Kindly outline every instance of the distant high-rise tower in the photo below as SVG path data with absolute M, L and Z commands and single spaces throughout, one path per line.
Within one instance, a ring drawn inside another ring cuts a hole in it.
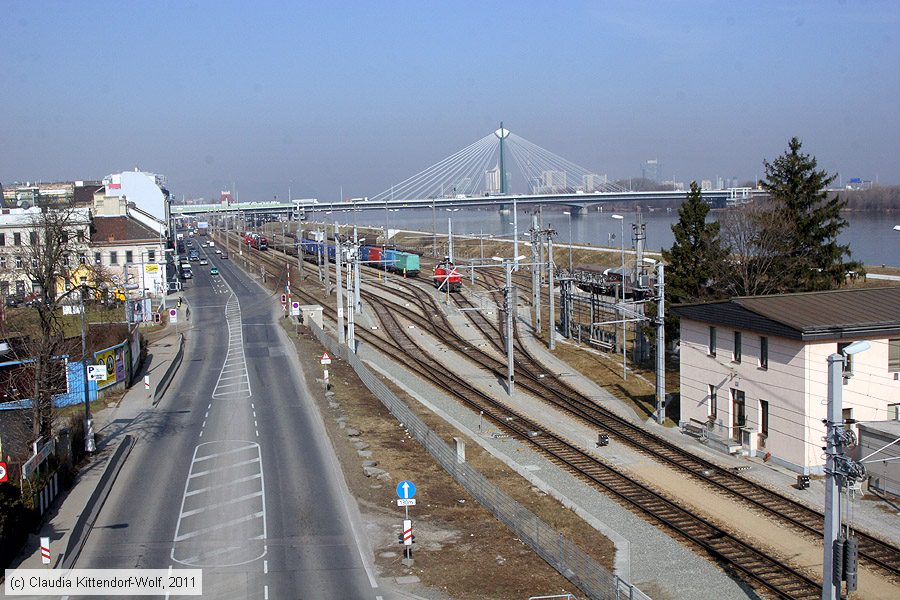
M 604 185 L 608 183 L 608 179 L 607 175 L 600 175 L 590 173 L 592 174 L 586 174 L 582 176 L 582 187 L 584 192 L 593 192 L 598 190 Z
M 649 180 L 659 183 L 662 179 L 661 166 L 658 159 L 652 159 L 643 163 L 641 168 L 642 172 L 642 177 Z
M 705 179 L 701 181 L 701 190 L 706 191 L 711 191 L 712 189 L 712 181 L 710 180 Z
M 499 165 L 492 169 L 485 171 L 485 191 L 492 194 L 499 193 L 501 189 L 500 180 L 500 168 Z

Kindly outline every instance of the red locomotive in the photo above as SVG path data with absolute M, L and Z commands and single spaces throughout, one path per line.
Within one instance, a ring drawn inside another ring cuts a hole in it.
M 268 242 L 266 237 L 256 233 L 246 232 L 243 239 L 244 244 L 248 245 L 258 250 L 266 250 L 268 247 Z
M 449 290 L 449 292 L 459 292 L 462 288 L 462 276 L 455 266 L 447 257 L 442 260 L 434 267 L 433 282 L 434 286 L 442 291 Z

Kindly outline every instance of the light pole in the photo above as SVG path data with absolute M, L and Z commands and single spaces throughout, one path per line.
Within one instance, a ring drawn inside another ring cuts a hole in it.
M 514 290 L 512 283 L 512 270 L 519 260 L 524 259 L 525 255 L 519 256 L 517 255 L 513 258 L 504 258 L 495 256 L 491 259 L 500 262 L 504 265 L 506 277 L 506 282 L 504 298 L 505 300 L 506 324 L 505 332 L 506 334 L 506 345 L 508 368 L 508 394 L 512 397 L 514 390 L 514 355 L 513 350 L 514 346 L 513 315 L 516 308 L 516 302 Z
M 625 276 L 624 243 L 624 218 L 622 215 L 614 214 L 610 217 L 621 222 L 621 277 L 620 281 L 621 299 L 620 311 L 622 322 L 622 338 L 621 343 L 622 347 L 623 369 L 623 380 L 627 380 L 626 357 L 626 325 L 624 319 Z
M 573 252 L 572 247 L 573 243 L 572 234 L 572 224 L 571 211 L 564 211 L 563 214 L 567 215 L 568 219 L 569 233 L 569 268 L 570 274 L 573 273 Z
M 81 326 L 82 348 L 82 361 L 83 371 L 84 393 L 85 418 L 84 423 L 84 438 L 85 452 L 90 453 L 95 452 L 95 446 L 89 394 L 89 383 L 88 379 L 85 316 L 84 296 L 86 292 L 86 287 L 82 285 L 80 293 Z
M 448 258 L 451 263 L 453 262 L 453 253 L 452 230 L 452 213 L 461 210 L 458 208 L 444 208 L 447 212 L 451 213 L 448 217 Z
M 841 513 L 839 505 L 840 491 L 849 478 L 855 480 L 857 475 L 862 466 L 847 459 L 844 454 L 844 447 L 849 438 L 845 435 L 842 413 L 842 392 L 844 372 L 847 361 L 855 354 L 866 351 L 871 347 L 868 341 L 856 341 L 843 348 L 842 354 L 833 354 L 827 357 L 828 369 L 826 435 L 826 488 L 823 544 L 824 548 L 822 600 L 835 600 L 840 595 L 841 579 L 834 581 L 835 550 L 839 551 L 842 555 L 838 560 L 843 562 L 843 544 L 836 545 L 841 527 Z M 848 577 L 848 591 L 856 590 L 855 581 L 851 582 Z M 844 564 L 841 570 L 844 574 L 851 565 Z

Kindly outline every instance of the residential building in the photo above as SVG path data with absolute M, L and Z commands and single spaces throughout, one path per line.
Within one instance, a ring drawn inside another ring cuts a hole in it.
M 733 298 L 725 301 L 672 306 L 671 313 L 680 317 L 681 344 L 680 348 L 681 420 L 686 429 L 702 430 L 713 444 L 750 455 L 758 455 L 801 473 L 821 473 L 824 465 L 823 440 L 827 398 L 827 358 L 853 341 L 870 341 L 870 350 L 856 354 L 849 360 L 842 385 L 844 418 L 856 421 L 878 421 L 896 417 L 900 398 L 900 287 L 889 287 Z
M 142 297 L 157 298 L 166 294 L 167 268 L 165 253 L 165 240 L 154 230 L 128 215 L 119 216 L 96 216 L 93 221 L 94 229 L 90 246 L 92 264 L 104 267 L 114 282 L 126 290 L 126 294 L 133 298 Z
M 42 218 L 42 209 L 38 207 L 3 209 L 0 215 L 0 297 L 15 296 L 22 297 L 27 294 L 38 292 L 40 287 L 29 277 L 29 269 L 38 263 L 32 262 L 38 260 L 34 247 L 41 238 Z M 63 243 L 70 244 L 71 252 L 67 258 L 70 275 L 86 262 L 90 235 L 90 210 L 78 208 L 79 209 L 68 208 L 71 213 L 71 224 L 66 234 L 67 240 Z M 58 292 L 71 285 L 71 279 L 63 277 L 57 289 Z
M 129 203 L 133 205 L 134 212 L 131 216 L 141 221 L 148 227 L 158 227 L 152 220 L 163 227 L 162 234 L 166 234 L 166 228 L 170 222 L 170 207 L 171 195 L 167 188 L 166 178 L 161 175 L 143 172 L 136 169 L 106 176 L 103 180 L 106 196 L 125 197 Z M 150 218 L 140 218 L 145 214 Z

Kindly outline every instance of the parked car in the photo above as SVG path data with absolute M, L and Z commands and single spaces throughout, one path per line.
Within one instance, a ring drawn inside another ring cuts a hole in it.
M 21 303 L 23 300 L 16 296 L 10 295 L 5 298 L 5 306 L 10 307 L 18 307 Z

